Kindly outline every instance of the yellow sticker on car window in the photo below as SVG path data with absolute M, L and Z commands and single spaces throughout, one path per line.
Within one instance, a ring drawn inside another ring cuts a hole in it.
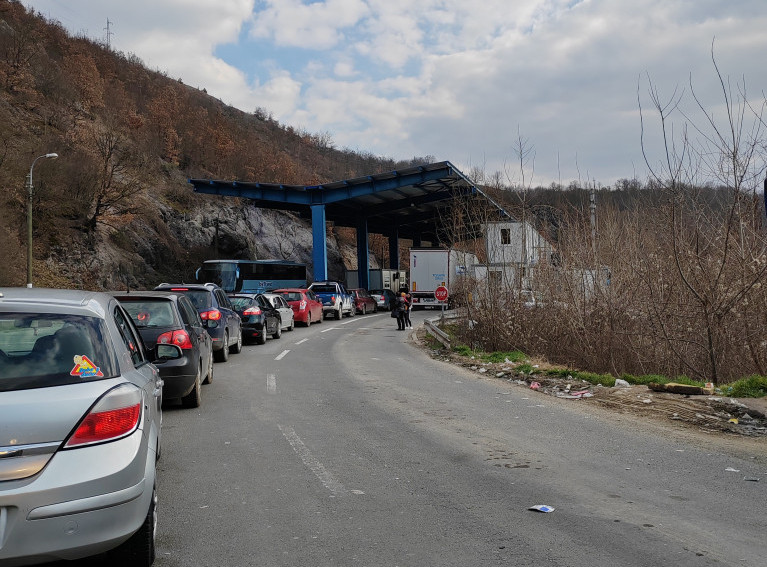
M 73 369 L 71 370 L 70 375 L 84 377 L 102 377 L 104 376 L 99 367 L 98 367 L 85 355 L 75 355 L 73 358 L 75 365 Z

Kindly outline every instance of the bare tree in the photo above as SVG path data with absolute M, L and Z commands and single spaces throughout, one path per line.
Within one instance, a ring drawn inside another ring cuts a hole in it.
M 753 198 L 765 171 L 764 138 L 764 106 L 756 109 L 749 104 L 744 81 L 734 88 L 717 67 L 712 44 L 712 61 L 721 89 L 725 116 L 719 116 L 705 107 L 690 81 L 690 93 L 703 119 L 696 120 L 682 109 L 683 92 L 676 91 L 667 99 L 662 98 L 653 82 L 649 81 L 649 98 L 658 120 L 663 143 L 663 159 L 657 164 L 650 160 L 645 143 L 644 113 L 639 100 L 642 119 L 642 149 L 653 181 L 668 192 L 668 201 L 662 212 L 665 223 L 663 227 L 669 246 L 666 257 L 644 260 L 646 292 L 654 298 L 647 313 L 658 335 L 679 359 L 686 371 L 699 378 L 719 383 L 723 376 L 722 365 L 735 340 L 742 337 L 736 327 L 744 325 L 748 342 L 756 339 L 754 325 L 760 324 L 749 317 L 743 318 L 752 292 L 767 270 L 764 239 L 754 227 L 760 223 L 754 217 Z M 704 202 L 694 188 L 702 183 L 715 184 L 721 193 L 719 202 Z M 673 270 L 675 278 L 657 278 L 659 270 L 668 267 Z M 683 123 L 681 131 L 675 131 L 673 119 L 680 115 Z

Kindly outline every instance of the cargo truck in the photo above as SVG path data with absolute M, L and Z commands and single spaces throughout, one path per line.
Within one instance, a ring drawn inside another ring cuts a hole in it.
M 445 303 L 451 304 L 459 287 L 460 279 L 473 275 L 474 266 L 479 263 L 477 257 L 473 254 L 453 249 L 435 248 L 410 248 L 410 290 L 414 309 L 429 307 L 440 307 Z M 442 285 L 448 289 L 449 296 L 447 302 L 439 302 L 435 297 L 435 290 Z

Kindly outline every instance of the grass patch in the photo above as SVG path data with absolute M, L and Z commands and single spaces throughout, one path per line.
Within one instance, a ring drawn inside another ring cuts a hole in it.
M 527 374 L 531 375 L 539 372 L 538 368 L 534 368 L 532 364 L 528 363 L 524 363 L 514 368 L 521 373 Z
M 424 338 L 424 342 L 429 349 L 435 350 L 440 350 L 445 346 L 433 336 L 427 333 Z
M 452 347 L 453 352 L 459 355 L 468 357 L 475 356 L 474 352 L 469 346 L 465 345 L 456 345 Z
M 731 397 L 748 398 L 759 398 L 767 396 L 767 376 L 753 375 L 739 380 L 722 388 L 723 393 Z
M 641 385 L 646 385 L 650 383 L 657 383 L 664 384 L 669 382 L 668 378 L 664 376 L 660 375 L 650 374 L 645 375 L 637 376 L 630 374 L 624 373 L 619 377 L 624 380 L 630 384 Z
M 503 363 L 507 361 L 514 363 L 523 361 L 527 359 L 527 356 L 521 351 L 516 350 L 507 352 L 502 351 L 498 351 L 491 353 L 486 353 L 481 355 L 481 359 L 484 361 L 494 363 Z
M 577 372 L 566 368 L 552 368 L 547 371 L 548 374 L 559 377 L 566 378 L 571 375 L 574 379 Z
M 573 377 L 590 383 L 596 385 L 600 384 L 606 387 L 613 387 L 615 384 L 615 377 L 609 374 L 601 374 L 579 371 L 570 373 L 574 376 Z

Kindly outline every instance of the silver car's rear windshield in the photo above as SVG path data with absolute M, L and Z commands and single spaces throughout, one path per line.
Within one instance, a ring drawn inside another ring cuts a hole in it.
M 117 375 L 114 353 L 108 346 L 104 321 L 100 318 L 71 315 L 31 313 L 0 313 L 0 391 L 20 390 L 61 385 L 111 378 Z

